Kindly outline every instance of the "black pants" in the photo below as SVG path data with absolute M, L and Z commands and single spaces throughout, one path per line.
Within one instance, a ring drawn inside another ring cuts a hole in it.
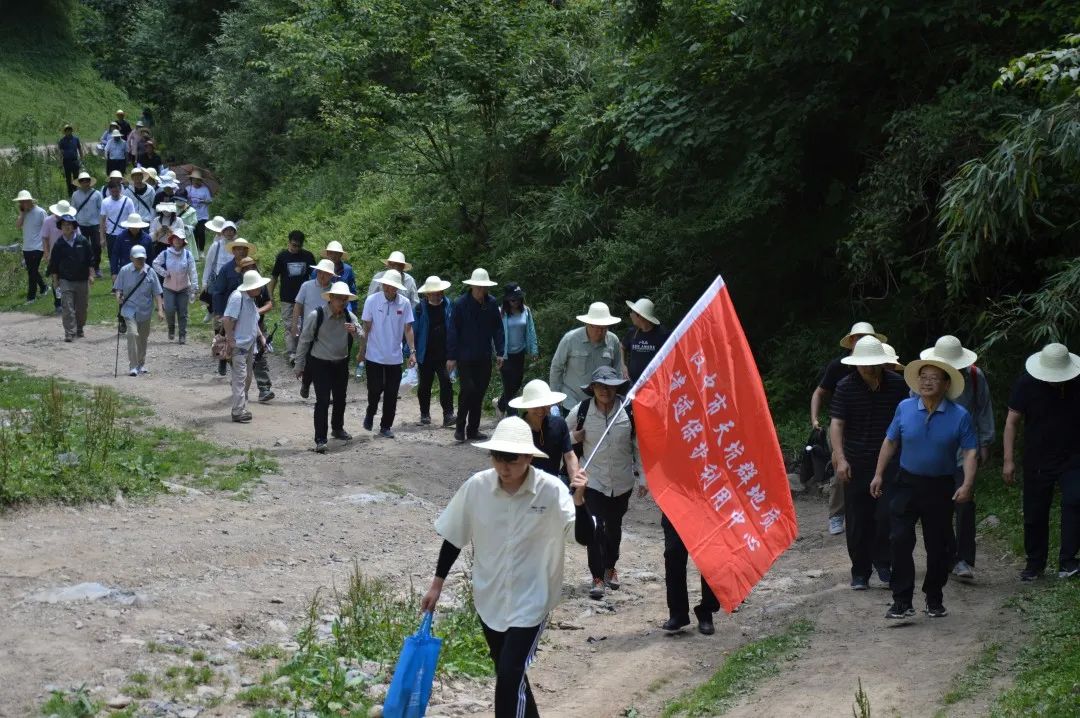
M 457 368 L 460 384 L 459 390 L 458 411 L 456 428 L 458 432 L 464 431 L 467 438 L 474 438 L 478 432 L 482 414 L 482 404 L 490 382 L 492 370 L 490 357 L 481 360 L 469 361 L 458 361 Z
M 620 556 L 620 550 L 622 534 L 622 520 L 628 508 L 631 491 L 615 496 L 610 496 L 588 487 L 585 492 L 585 501 L 590 513 L 594 517 L 595 523 L 593 538 L 587 548 L 588 564 L 593 578 L 603 578 L 605 570 L 614 569 Z
M 960 503 L 954 503 L 954 523 L 950 546 L 950 566 L 955 566 L 958 561 L 963 561 L 970 566 L 975 567 L 976 551 L 976 513 L 973 493 L 971 501 Z M 954 476 L 954 490 L 959 489 L 963 482 L 964 477 L 963 468 L 959 467 Z
M 1023 479 L 1023 499 L 1024 542 L 1027 567 L 1041 572 L 1047 566 L 1049 545 L 1049 518 L 1055 485 L 1061 483 L 1061 538 L 1059 552 L 1059 566 L 1076 560 L 1080 544 L 1080 468 L 1051 471 L 1025 468 Z
M 453 386 L 448 373 L 445 360 L 437 357 L 433 358 L 425 357 L 425 362 L 418 365 L 418 380 L 417 395 L 421 416 L 430 416 L 430 403 L 433 383 L 437 376 L 439 383 L 439 400 L 445 418 L 453 415 Z
M 91 254 L 92 252 L 91 265 L 97 272 L 100 268 L 102 249 L 100 241 L 100 227 L 97 225 L 80 225 L 80 231 L 88 240 L 91 246 Z
M 383 403 L 380 429 L 388 429 L 392 427 L 396 413 L 396 408 L 402 373 L 402 365 L 384 365 L 369 360 L 365 363 L 368 389 L 368 404 L 366 412 L 366 421 L 372 421 L 379 407 L 380 395 Z
M 508 406 L 508 402 L 516 396 L 523 383 L 525 364 L 525 352 L 508 354 L 500 370 L 503 388 L 502 393 L 497 403 L 499 409 L 511 416 L 517 416 L 518 412 Z
M 689 620 L 689 602 L 687 580 L 687 563 L 689 555 L 684 543 L 667 517 L 662 515 L 661 523 L 664 533 L 665 582 L 669 617 L 681 620 Z M 701 602 L 693 608 L 696 615 L 701 616 L 706 613 L 710 616 L 720 610 L 720 604 L 711 588 L 702 576 L 701 581 Z
M 526 674 L 526 670 L 532 660 L 538 645 L 544 624 L 526 628 L 512 627 L 505 631 L 496 631 L 480 621 L 496 671 L 494 710 L 495 718 L 540 718 Z
M 27 300 L 31 301 L 35 299 L 38 293 L 45 294 L 47 288 L 43 278 L 40 272 L 40 264 L 42 260 L 44 252 L 41 250 L 34 250 L 30 251 L 23 251 L 24 260 L 26 268 L 28 280 L 28 285 Z
M 77 177 L 80 172 L 80 165 L 78 159 L 73 162 L 64 161 L 63 166 L 65 181 L 69 195 L 75 192 L 76 186 L 75 182 Z
M 923 539 L 927 557 L 926 575 L 922 587 L 928 604 L 940 603 L 951 567 L 949 550 L 951 532 L 953 483 L 951 475 L 932 477 L 914 475 L 902 470 L 887 498 L 891 516 L 892 575 L 891 585 L 894 601 L 910 604 L 913 597 L 915 573 L 913 553 L 916 542 L 915 523 L 921 520 Z
M 195 227 L 195 242 L 200 254 L 204 252 L 206 233 L 205 227 L 207 220 L 198 220 Z
M 875 499 L 870 493 L 869 487 L 876 467 L 853 467 L 851 480 L 844 486 L 846 542 L 850 560 L 852 577 L 869 579 L 874 568 L 888 569 L 891 565 L 890 526 L 888 512 L 888 492 L 880 499 Z
M 328 413 L 332 402 L 333 409 L 329 422 L 334 431 L 343 430 L 347 391 L 349 376 L 347 360 L 327 361 L 309 355 L 305 368 L 309 368 L 312 382 L 315 390 L 314 427 L 316 443 L 326 442 L 328 433 Z
M 127 161 L 126 159 L 119 159 L 115 160 L 111 159 L 106 159 L 106 176 L 113 171 L 118 171 L 122 174 L 125 173 Z

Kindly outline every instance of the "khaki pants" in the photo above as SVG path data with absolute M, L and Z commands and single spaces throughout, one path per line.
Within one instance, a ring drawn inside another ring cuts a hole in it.
M 133 319 L 128 319 L 126 337 L 130 371 L 145 366 L 147 343 L 150 330 L 150 319 L 138 323 Z
M 282 302 L 281 305 L 281 321 L 285 336 L 285 346 L 286 356 L 290 357 L 295 354 L 298 341 L 298 337 L 293 335 L 290 329 L 295 308 L 295 304 Z
M 89 280 L 73 281 L 61 279 L 59 285 L 61 296 L 62 320 L 66 339 L 71 339 L 83 331 L 87 316 L 89 289 Z
M 247 395 L 253 376 L 253 365 L 255 354 L 255 346 L 253 344 L 246 349 L 236 348 L 231 361 L 232 367 L 231 387 L 232 393 L 232 416 L 237 417 L 247 412 Z

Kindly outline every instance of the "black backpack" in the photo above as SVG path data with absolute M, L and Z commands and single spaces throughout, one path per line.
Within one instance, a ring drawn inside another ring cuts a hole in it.
M 628 401 L 624 395 L 616 395 L 617 401 L 621 403 L 629 419 L 631 431 L 630 435 L 631 443 L 636 439 L 636 428 L 634 419 L 632 402 Z M 586 397 L 580 404 L 577 410 L 578 411 L 575 431 L 581 431 L 591 405 L 591 397 Z M 575 443 L 572 447 L 574 452 L 579 458 L 583 457 L 584 452 L 583 443 Z

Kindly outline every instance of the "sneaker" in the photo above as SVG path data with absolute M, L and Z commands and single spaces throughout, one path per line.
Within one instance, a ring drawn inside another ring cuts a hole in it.
M 711 612 L 701 610 L 700 608 L 695 608 L 694 611 L 698 621 L 698 631 L 703 635 L 713 635 L 715 632 L 715 628 Z
M 488 435 L 482 432 L 478 432 L 468 437 L 470 441 L 486 441 L 489 437 Z
M 844 533 L 844 516 L 835 516 L 829 518 L 828 529 L 830 535 L 838 535 Z
M 460 430 L 456 430 L 454 433 L 454 437 L 455 441 L 459 444 L 464 443 L 466 439 L 464 432 Z
M 861 591 L 867 590 L 869 586 L 868 578 L 859 576 L 851 578 L 850 586 L 852 590 Z
M 1039 578 L 1043 575 L 1043 571 L 1034 569 L 1029 567 L 1027 567 L 1021 571 L 1019 575 L 1019 580 L 1022 582 L 1032 582 Z
M 316 442 L 314 450 L 316 453 L 323 454 L 327 453 L 327 443 L 324 441 L 320 442 Z
M 589 592 L 589 598 L 596 600 L 602 600 L 605 594 L 605 584 L 603 578 L 594 578 L 593 581 L 592 586 Z
M 73 342 L 73 337 L 69 336 L 65 336 L 64 340 L 66 343 L 70 343 Z
M 1064 564 L 1059 568 L 1058 577 L 1061 579 L 1066 579 L 1073 578 L 1080 575 L 1080 562 L 1073 561 Z
M 236 415 L 232 415 L 232 421 L 239 423 L 247 423 L 251 421 L 253 417 L 250 412 L 246 412 Z
M 444 415 L 443 426 L 445 428 L 452 428 L 456 426 L 457 418 L 455 414 L 451 413 L 452 414 Z
M 299 393 L 301 398 L 305 399 L 309 398 L 310 394 L 310 384 L 302 384 Z
M 431 425 L 431 419 L 430 415 L 421 415 L 419 424 L 424 425 Z
M 891 583 L 891 568 L 887 567 L 878 567 L 876 570 L 879 581 L 887 588 Z
M 932 618 L 939 618 L 947 616 L 948 612 L 941 602 L 936 603 L 927 603 L 925 613 Z
M 225 376 L 227 372 L 227 360 L 219 360 L 218 367 L 217 371 L 220 376 Z
M 394 439 L 395 435 L 391 428 L 384 428 L 380 430 L 379 435 L 384 438 L 390 439 Z
M 145 367 L 145 366 L 141 366 L 138 368 L 139 374 L 147 374 L 151 372 Z
M 911 604 L 904 604 L 894 601 L 885 615 L 885 619 L 899 620 L 911 617 L 915 615 L 915 611 Z
M 168 339 L 169 341 L 173 341 L 175 337 L 174 332 L 170 331 L 168 334 Z
M 186 343 L 186 336 L 182 335 L 181 335 L 178 340 L 178 344 L 181 345 L 185 345 Z
M 613 590 L 618 590 L 620 587 L 619 577 L 616 569 L 608 569 L 605 571 L 604 582 L 607 587 Z
M 669 619 L 662 624 L 661 628 L 665 631 L 671 633 L 677 632 L 690 625 L 690 621 L 688 617 L 683 617 L 677 618 L 673 617 L 669 617 Z
M 77 331 L 75 336 L 78 338 L 84 338 L 85 336 L 84 331 L 80 329 L 80 330 Z
M 953 569 L 953 574 L 959 578 L 970 580 L 974 578 L 973 568 L 963 560 L 958 560 Z
M 137 377 L 139 374 L 137 367 L 129 370 L 128 375 L 132 377 Z
M 373 417 L 365 417 L 362 425 L 365 431 L 373 431 Z
M 275 393 L 271 390 L 264 392 L 260 392 L 258 397 L 258 401 L 264 403 L 269 401 L 275 398 Z
M 340 430 L 334 430 L 331 432 L 331 436 L 336 439 L 344 441 L 349 441 L 353 439 L 352 435 L 342 429 Z

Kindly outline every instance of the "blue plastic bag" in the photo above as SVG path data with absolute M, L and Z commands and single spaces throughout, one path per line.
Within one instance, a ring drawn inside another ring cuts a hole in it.
M 425 713 L 431 692 L 442 640 L 431 635 L 433 613 L 425 613 L 418 631 L 405 639 L 384 704 L 384 718 L 421 718 Z

